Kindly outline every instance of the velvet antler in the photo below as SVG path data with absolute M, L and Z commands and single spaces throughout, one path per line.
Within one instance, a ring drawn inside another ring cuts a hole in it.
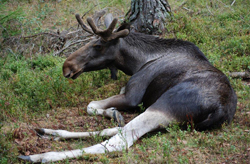
M 99 36 L 105 41 L 108 41 L 113 40 L 118 38 L 127 36 L 129 34 L 129 30 L 127 29 L 122 30 L 117 32 L 113 32 L 116 25 L 118 21 L 118 19 L 117 18 L 113 19 L 113 20 L 109 26 L 106 30 L 99 30 L 96 26 L 92 18 L 88 17 L 90 18 L 87 18 L 87 21 L 94 33 Z
M 91 28 L 90 30 L 83 22 L 82 19 L 81 19 L 79 14 L 76 14 L 75 16 L 79 24 L 82 28 L 83 30 L 89 32 L 87 33 L 95 34 L 101 37 L 104 41 L 108 41 L 123 37 L 127 36 L 129 34 L 129 30 L 128 29 L 124 29 L 120 31 L 116 32 L 113 32 L 118 21 L 118 19 L 117 18 L 113 19 L 109 26 L 106 30 L 99 30 L 91 17 L 87 18 L 87 21 Z M 110 16 L 109 19 L 112 19 L 112 16 Z
M 105 16 L 104 21 L 105 26 L 107 29 L 112 22 L 113 20 L 113 17 L 111 13 L 109 13 Z
M 91 34 L 94 34 L 92 30 L 87 27 L 83 22 L 82 19 L 81 19 L 79 14 L 76 14 L 75 16 L 79 24 L 82 28 L 83 30 Z
M 100 18 L 107 12 L 104 10 L 100 10 L 102 11 L 95 12 L 94 16 L 93 17 L 94 21 L 98 28 L 99 26 L 99 22 Z

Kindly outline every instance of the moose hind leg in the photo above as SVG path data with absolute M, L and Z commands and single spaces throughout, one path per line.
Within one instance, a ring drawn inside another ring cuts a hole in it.
M 76 158 L 83 155 L 85 153 L 92 154 L 96 154 L 109 152 L 116 151 L 121 151 L 128 148 L 133 145 L 134 142 L 140 138 L 140 137 L 149 132 L 166 126 L 169 124 L 170 120 L 165 114 L 159 111 L 155 110 L 146 110 L 146 111 L 135 118 L 127 124 L 114 136 L 110 138 L 110 139 L 103 142 L 90 147 L 68 151 L 58 152 L 50 152 L 42 154 L 38 154 L 27 156 L 19 156 L 19 158 L 33 162 L 46 162 L 57 161 L 62 160 L 68 158 Z

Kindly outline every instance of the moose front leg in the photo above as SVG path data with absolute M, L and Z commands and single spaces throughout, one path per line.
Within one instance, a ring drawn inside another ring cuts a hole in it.
M 89 115 L 100 115 L 104 116 L 108 118 L 112 118 L 119 123 L 119 126 L 124 126 L 125 124 L 124 119 L 120 112 L 117 110 L 122 109 L 123 109 L 128 106 L 126 106 L 126 99 L 124 94 L 120 94 L 120 95 L 113 96 L 109 98 L 103 100 L 97 101 L 91 101 L 87 107 L 87 111 Z

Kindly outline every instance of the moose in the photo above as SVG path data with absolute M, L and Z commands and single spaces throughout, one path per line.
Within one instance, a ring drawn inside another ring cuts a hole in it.
M 63 64 L 63 75 L 67 78 L 75 79 L 84 72 L 93 71 L 107 68 L 118 69 L 131 76 L 126 85 L 125 93 L 113 96 L 103 100 L 90 102 L 86 109 L 89 115 L 102 115 L 106 117 L 113 118 L 118 122 L 120 126 L 100 131 L 90 132 L 71 132 L 63 130 L 41 129 L 35 130 L 41 135 L 54 135 L 56 139 L 87 137 L 94 135 L 107 136 L 112 137 L 100 143 L 86 148 L 60 152 L 51 152 L 26 156 L 18 156 L 22 159 L 34 162 L 48 162 L 62 160 L 68 158 L 75 158 L 81 156 L 85 153 L 95 154 L 104 153 L 115 151 L 121 151 L 130 147 L 141 137 L 148 132 L 164 129 L 172 123 L 177 123 L 181 126 L 192 125 L 197 130 L 204 130 L 221 127 L 224 124 L 229 124 L 232 120 L 236 110 L 237 101 L 237 97 L 226 75 L 212 65 L 195 44 L 186 41 L 175 39 L 165 39 L 158 37 L 130 31 L 130 24 L 123 24 L 115 30 L 118 19 L 109 14 L 104 19 L 107 30 L 101 30 L 95 23 L 92 18 L 87 18 L 89 27 L 84 24 L 77 13 L 76 18 L 81 27 L 86 31 L 96 36 L 93 40 L 70 55 Z M 124 121 L 120 111 L 125 109 L 134 110 L 142 103 L 145 108 L 144 112 L 140 114 L 124 126 Z

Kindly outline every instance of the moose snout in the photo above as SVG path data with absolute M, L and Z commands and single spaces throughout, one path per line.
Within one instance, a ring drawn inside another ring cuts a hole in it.
M 77 62 L 74 62 L 66 60 L 64 63 L 63 68 L 63 73 L 64 77 L 69 78 L 75 79 L 83 72 L 83 68 L 81 67 L 77 64 L 75 63 Z
M 66 61 L 65 61 L 63 65 L 63 73 L 64 77 L 69 78 L 71 77 L 72 69 L 71 71 L 70 63 Z
M 73 73 L 69 70 L 65 71 L 63 71 L 63 73 L 64 77 L 69 78 L 71 77 L 71 73 Z

